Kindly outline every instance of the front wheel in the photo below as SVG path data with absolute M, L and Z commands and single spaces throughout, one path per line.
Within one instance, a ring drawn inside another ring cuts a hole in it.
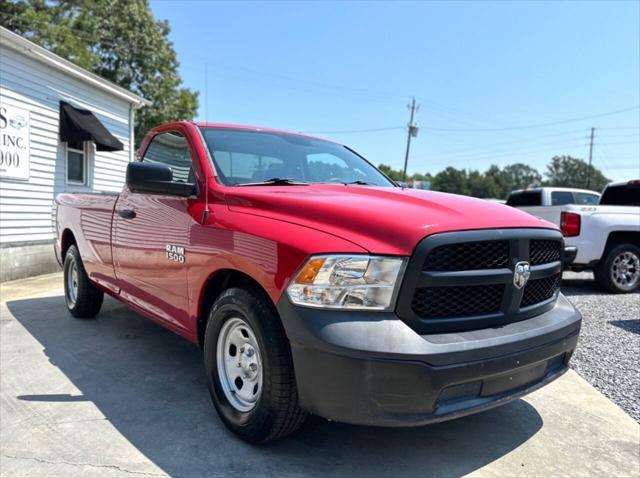
M 628 293 L 637 290 L 640 286 L 640 248 L 632 244 L 620 244 L 610 249 L 605 255 L 596 268 L 594 274 L 596 280 L 600 286 L 614 293 Z
M 100 310 L 103 302 L 104 293 L 98 289 L 91 283 L 85 270 L 78 250 L 75 245 L 71 245 L 66 253 L 63 267 L 65 300 L 67 308 L 74 317 L 83 319 L 95 317 Z
M 204 340 L 204 359 L 210 393 L 214 404 L 223 422 L 230 430 L 249 443 L 260 444 L 270 442 L 287 435 L 299 428 L 307 415 L 298 405 L 298 398 L 289 343 L 275 311 L 265 297 L 256 290 L 233 288 L 224 292 L 215 302 L 210 313 Z

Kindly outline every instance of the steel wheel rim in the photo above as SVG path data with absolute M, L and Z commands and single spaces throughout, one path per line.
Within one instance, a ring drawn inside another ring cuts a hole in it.
M 74 307 L 77 301 L 78 293 L 78 270 L 76 261 L 73 259 L 71 259 L 68 266 L 67 271 L 67 279 L 66 277 L 67 285 L 67 301 L 70 308 Z
M 613 282 L 622 290 L 631 290 L 636 287 L 640 280 L 640 258 L 634 253 L 630 251 L 623 251 L 614 258 L 610 270 L 610 276 Z
M 217 344 L 217 368 L 220 385 L 228 401 L 234 409 L 240 412 L 249 412 L 256 406 L 261 394 L 263 379 L 263 369 L 259 346 L 256 338 L 250 326 L 242 318 L 234 317 L 226 320 L 219 333 Z

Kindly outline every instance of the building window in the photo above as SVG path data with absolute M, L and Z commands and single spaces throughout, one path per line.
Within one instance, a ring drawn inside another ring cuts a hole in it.
M 85 185 L 87 182 L 87 142 L 68 142 L 66 149 L 66 179 L 67 183 L 74 184 Z

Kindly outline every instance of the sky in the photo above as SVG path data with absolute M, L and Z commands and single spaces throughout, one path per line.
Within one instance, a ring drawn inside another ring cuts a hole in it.
M 449 166 L 483 171 L 493 164 L 503 166 L 521 161 L 543 172 L 553 155 L 569 155 L 588 160 L 590 128 L 594 128 L 593 164 L 615 181 L 640 177 L 640 1 L 532 2 L 331 2 L 230 2 L 151 0 L 151 8 L 157 19 L 168 19 L 184 85 L 200 92 L 200 106 L 196 120 L 254 125 L 310 133 L 348 145 L 376 164 L 384 163 L 401 170 L 404 162 L 409 116 L 407 105 L 414 96 L 420 107 L 415 119 L 420 131 L 412 141 L 408 172 L 435 173 Z

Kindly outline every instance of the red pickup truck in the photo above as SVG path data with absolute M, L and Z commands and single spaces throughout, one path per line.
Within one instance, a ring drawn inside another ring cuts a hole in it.
M 565 372 L 578 339 L 582 317 L 559 291 L 563 238 L 554 225 L 512 208 L 468 197 L 401 188 L 348 147 L 313 137 L 262 128 L 177 122 L 154 128 L 143 141 L 138 160 L 127 165 L 126 184 L 120 194 L 59 194 L 54 210 L 56 254 L 63 267 L 66 304 L 73 317 L 91 318 L 100 312 L 104 292 L 201 347 L 212 400 L 223 422 L 235 433 L 250 443 L 267 443 L 300 428 L 308 413 L 347 423 L 388 426 L 420 425 L 462 416 L 506 403 L 546 384 Z

